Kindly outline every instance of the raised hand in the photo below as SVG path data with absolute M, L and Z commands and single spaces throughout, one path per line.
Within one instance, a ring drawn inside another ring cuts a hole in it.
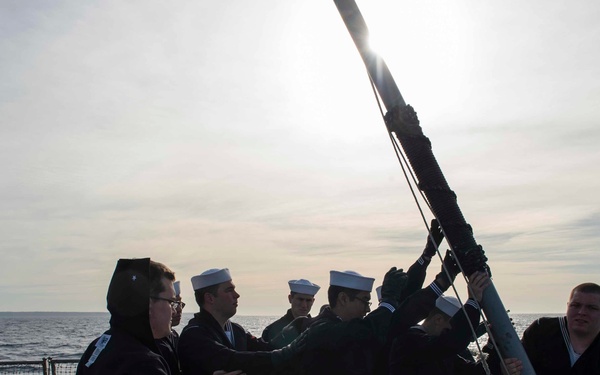
M 490 285 L 491 281 L 488 275 L 484 272 L 476 271 L 469 278 L 469 286 L 468 290 L 469 296 L 474 299 L 478 302 L 481 302 L 483 295 L 483 291 Z
M 427 239 L 426 246 L 422 254 L 430 258 L 436 255 L 436 250 L 441 243 L 444 237 L 444 233 L 440 227 L 438 222 L 436 219 L 432 219 L 430 227 L 430 234 L 428 234 Z M 433 236 L 433 241 L 431 240 Z

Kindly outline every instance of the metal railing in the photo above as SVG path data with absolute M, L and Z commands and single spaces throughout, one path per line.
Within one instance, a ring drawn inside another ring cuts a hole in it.
M 72 375 L 76 374 L 77 365 L 80 360 L 72 359 L 53 359 L 49 357 L 38 361 L 0 361 L 0 375 L 24 374 L 39 375 Z

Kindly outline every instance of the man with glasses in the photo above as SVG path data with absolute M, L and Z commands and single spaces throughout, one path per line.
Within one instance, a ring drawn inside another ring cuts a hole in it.
M 175 293 L 173 285 L 174 274 L 166 265 L 146 259 L 119 259 L 109 286 L 107 297 L 107 307 L 111 314 L 110 329 L 90 344 L 79 362 L 77 370 L 77 375 L 110 374 L 132 374 L 167 375 L 171 374 L 167 362 L 160 353 L 154 340 L 170 335 L 171 329 L 171 318 L 175 302 Z
M 299 359 L 302 374 L 318 375 L 323 374 L 386 374 L 387 366 L 380 361 L 386 361 L 390 342 L 397 335 L 407 330 L 413 325 L 425 318 L 434 305 L 437 298 L 449 288 L 458 271 L 451 255 L 447 254 L 444 260 L 444 268 L 448 269 L 448 273 L 443 271 L 437 274 L 434 281 L 428 286 L 408 294 L 406 288 L 413 288 L 410 278 L 402 269 L 391 268 L 385 275 L 381 291 L 381 301 L 376 309 L 371 312 L 371 292 L 374 280 L 352 271 L 330 271 L 330 286 L 328 290 L 329 307 L 323 311 L 300 337 L 304 340 L 302 352 Z
M 376 310 L 365 317 L 371 310 L 371 294 L 374 278 L 366 277 L 354 271 L 330 271 L 330 285 L 328 289 L 328 295 L 329 307 L 324 310 L 304 333 L 306 344 L 300 359 L 301 373 L 308 374 L 355 373 L 366 374 L 371 374 L 373 370 L 373 359 L 378 349 L 382 348 L 385 343 L 391 315 L 397 303 L 393 299 L 399 298 L 407 279 L 406 273 L 394 267 L 386 274 L 382 288 L 383 292 L 383 301 Z
M 233 370 L 240 369 L 249 374 L 266 374 L 289 359 L 292 355 L 295 348 L 289 346 L 278 350 L 271 351 L 271 346 L 262 340 L 255 337 L 238 324 L 232 323 L 229 319 L 237 313 L 238 300 L 240 296 L 237 292 L 228 269 L 210 269 L 192 278 L 192 285 L 195 291 L 195 297 L 201 312 L 196 313 L 182 332 L 179 340 L 178 351 L 182 373 L 186 375 L 194 375 L 211 374 L 218 369 Z
M 161 353 L 167 362 L 171 371 L 171 375 L 180 374 L 179 361 L 176 348 L 179 338 L 179 334 L 172 328 L 170 334 L 165 337 L 156 340 L 156 343 Z M 175 281 L 173 285 L 175 292 L 175 299 L 171 304 L 173 308 L 173 314 L 171 320 L 171 327 L 174 327 L 180 324 L 183 309 L 185 304 L 182 300 L 180 286 L 180 281 Z

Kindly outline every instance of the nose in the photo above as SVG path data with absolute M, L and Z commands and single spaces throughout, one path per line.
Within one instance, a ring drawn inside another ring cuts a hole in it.
M 233 293 L 235 293 L 235 298 L 237 298 L 235 299 L 240 298 L 240 294 L 236 292 Z

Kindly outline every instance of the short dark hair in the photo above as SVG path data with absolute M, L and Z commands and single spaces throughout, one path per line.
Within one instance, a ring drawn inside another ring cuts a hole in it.
M 592 283 L 582 283 L 575 287 L 571 292 L 569 299 L 573 299 L 572 298 L 575 292 L 588 293 L 596 294 L 600 295 L 600 287 L 598 284 Z
M 209 286 L 194 291 L 195 299 L 199 307 L 201 308 L 204 306 L 205 302 L 204 297 L 206 293 L 208 293 L 214 296 L 217 296 L 217 292 L 220 285 L 221 284 L 217 284 Z
M 295 292 L 291 291 L 290 294 L 290 296 L 293 298 L 295 295 L 302 294 L 304 293 Z M 314 299 L 314 295 L 306 294 L 309 295 Z
M 174 272 L 165 265 L 161 263 L 150 260 L 149 271 L 150 294 L 155 296 L 159 294 L 165 290 L 162 279 L 165 278 L 171 281 L 175 281 L 175 276 Z
M 328 289 L 328 299 L 330 307 L 335 308 L 337 303 L 337 298 L 340 293 L 344 293 L 352 300 L 356 298 L 356 296 L 362 291 L 358 290 L 339 286 L 334 285 L 330 285 Z

